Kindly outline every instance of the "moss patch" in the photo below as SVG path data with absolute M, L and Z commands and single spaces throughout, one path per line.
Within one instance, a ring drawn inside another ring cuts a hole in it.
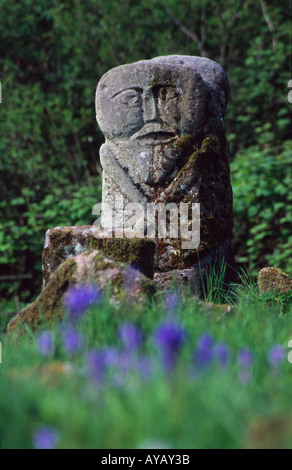
M 93 238 L 92 244 L 94 249 L 100 249 L 109 257 L 117 261 L 128 263 L 133 267 L 138 269 L 143 274 L 153 280 L 154 266 L 155 242 L 149 239 L 127 238 L 115 239 L 117 238 L 107 238 L 101 239 Z

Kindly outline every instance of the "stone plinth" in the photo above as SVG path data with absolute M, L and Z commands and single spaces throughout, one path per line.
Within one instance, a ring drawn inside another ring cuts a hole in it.
M 67 259 L 75 257 L 88 250 L 92 250 L 96 249 L 100 250 L 109 257 L 116 261 L 127 263 L 152 280 L 154 272 L 154 265 L 155 243 L 153 240 L 141 238 L 109 238 L 106 232 L 93 226 L 74 226 L 72 227 L 57 227 L 49 229 L 46 233 L 44 250 L 42 259 L 44 284 L 46 284 L 59 265 Z

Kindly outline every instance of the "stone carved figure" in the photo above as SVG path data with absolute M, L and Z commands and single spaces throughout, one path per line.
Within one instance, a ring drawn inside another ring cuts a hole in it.
M 165 279 L 171 272 L 195 281 L 209 265 L 215 261 L 219 251 L 229 265 L 234 263 L 231 243 L 232 223 L 232 191 L 230 183 L 228 157 L 228 145 L 224 131 L 224 115 L 229 96 L 229 85 L 227 77 L 220 65 L 206 58 L 186 56 L 165 56 L 116 67 L 105 74 L 98 84 L 96 94 L 96 115 L 99 126 L 105 137 L 105 141 L 100 150 L 100 159 L 103 170 L 103 202 L 113 207 L 117 195 L 123 196 L 124 203 L 141 203 L 145 208 L 147 203 L 200 203 L 200 244 L 197 250 L 183 250 L 178 240 L 157 240 L 155 264 L 157 279 Z

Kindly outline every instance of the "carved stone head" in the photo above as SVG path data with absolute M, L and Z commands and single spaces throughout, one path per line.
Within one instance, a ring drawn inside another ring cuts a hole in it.
M 126 140 L 155 145 L 172 141 L 182 136 L 187 135 L 195 136 L 201 130 L 206 114 L 206 107 L 216 107 L 215 114 L 219 121 L 224 117 L 225 107 L 229 92 L 227 78 L 222 68 L 214 62 L 208 59 L 186 56 L 166 56 L 116 67 L 105 74 L 98 84 L 96 95 L 96 110 L 98 124 L 107 139 L 117 143 Z

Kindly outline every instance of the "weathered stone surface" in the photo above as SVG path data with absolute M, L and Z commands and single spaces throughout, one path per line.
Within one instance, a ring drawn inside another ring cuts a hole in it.
M 235 276 L 235 271 L 233 263 L 233 253 L 230 241 L 226 241 L 213 249 L 203 257 L 199 257 L 199 261 L 193 254 L 193 259 L 188 260 L 189 267 L 187 268 L 180 267 L 179 264 L 177 269 L 170 270 L 167 272 L 160 272 L 156 271 L 154 275 L 154 280 L 159 289 L 167 289 L 172 287 L 174 281 L 176 283 L 179 289 L 182 289 L 186 285 L 190 287 L 191 292 L 201 298 L 204 298 L 204 288 L 207 294 L 207 276 L 210 268 L 217 269 L 220 273 L 220 267 L 225 261 L 226 267 L 223 283 L 227 289 L 229 283 L 234 282 Z
M 74 257 L 90 249 L 98 249 L 114 260 L 127 263 L 141 271 L 142 274 L 152 279 L 154 271 L 155 242 L 149 239 L 133 238 L 108 238 L 108 234 L 102 229 L 98 229 L 94 226 L 71 226 L 67 227 L 57 227 L 47 230 L 45 238 L 45 243 L 42 260 L 43 266 L 43 276 L 45 285 L 59 265 L 67 259 Z
M 8 332 L 21 332 L 27 325 L 34 330 L 44 324 L 51 324 L 55 321 L 62 318 L 63 314 L 63 308 L 64 296 L 69 287 L 73 285 L 96 285 L 102 289 L 106 287 L 111 289 L 112 297 L 118 300 L 125 298 L 130 301 L 138 301 L 142 294 L 153 293 L 155 289 L 152 281 L 138 271 L 131 268 L 127 264 L 116 262 L 111 259 L 106 257 L 103 253 L 97 250 L 90 250 L 68 259 L 61 264 L 52 275 L 45 286 L 37 299 L 12 319 L 8 326 Z M 127 286 L 130 276 L 130 286 Z
M 292 288 L 292 279 L 285 273 L 278 268 L 270 267 L 266 267 L 261 269 L 258 275 L 257 281 L 259 288 L 262 293 L 274 292 L 275 293 L 284 293 L 289 292 Z
M 200 204 L 200 242 L 198 247 L 187 250 L 181 247 L 181 233 L 175 238 L 156 238 L 157 248 L 155 258 L 156 277 L 165 278 L 169 271 L 181 270 L 181 276 L 185 278 L 184 270 L 194 269 L 192 276 L 198 274 L 198 251 L 200 260 L 227 241 L 231 251 L 227 254 L 233 268 L 234 261 L 231 243 L 233 219 L 232 202 L 232 192 L 228 159 L 228 144 L 224 131 L 224 116 L 229 94 L 229 84 L 225 73 L 219 64 L 205 58 L 186 56 L 166 56 L 116 67 L 105 74 L 98 84 L 96 94 L 96 114 L 98 124 L 105 136 L 105 141 L 100 150 L 100 159 L 103 169 L 103 203 L 114 209 L 117 195 L 122 197 L 124 206 L 130 203 L 140 203 L 146 213 L 149 204 L 166 204 L 175 203 L 178 207 L 181 203 Z M 101 221 L 103 228 L 108 225 L 107 215 L 102 213 Z M 123 215 L 124 225 L 129 220 Z

